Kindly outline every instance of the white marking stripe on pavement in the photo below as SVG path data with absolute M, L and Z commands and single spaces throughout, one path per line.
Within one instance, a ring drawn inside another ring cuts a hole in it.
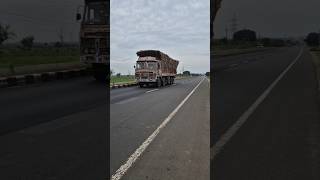
M 160 89 L 155 89 L 151 90 L 145 92 L 147 93 L 150 93 L 158 90 Z
M 214 146 L 211 150 L 211 159 L 215 159 L 213 158 L 222 150 L 224 146 L 235 134 L 246 121 L 249 117 L 262 102 L 268 95 L 271 91 L 284 76 L 299 59 L 301 57 L 304 47 L 302 47 L 298 55 L 287 67 L 277 78 L 258 98 L 240 117 L 221 137 L 214 145 Z
M 190 97 L 200 85 L 204 80 L 206 78 L 202 78 L 202 79 L 197 85 L 186 97 L 169 115 L 159 126 L 140 146 L 128 159 L 126 163 L 121 166 L 116 172 L 116 173 L 112 175 L 111 180 L 120 180 L 122 177 L 135 162 L 142 154 L 145 150 L 155 138 L 159 133 L 161 129 L 165 127 L 175 115 L 184 104 Z

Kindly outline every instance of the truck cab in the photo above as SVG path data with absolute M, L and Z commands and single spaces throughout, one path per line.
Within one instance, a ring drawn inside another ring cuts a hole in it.
M 92 67 L 93 72 L 94 76 L 97 80 L 106 80 L 108 73 L 109 61 L 107 60 L 109 55 L 108 39 L 107 37 L 109 30 L 109 18 L 107 14 L 107 0 L 85 0 L 85 4 L 82 15 L 79 13 L 77 15 L 77 20 L 80 21 L 81 19 L 80 36 L 80 61 Z
M 154 57 L 149 56 L 145 57 L 139 57 L 136 64 L 135 69 L 135 77 L 138 82 L 140 82 L 140 84 L 152 84 L 157 83 L 158 75 L 161 74 L 160 62 Z

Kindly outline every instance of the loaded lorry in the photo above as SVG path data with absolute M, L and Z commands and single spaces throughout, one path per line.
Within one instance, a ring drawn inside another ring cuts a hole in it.
M 136 80 L 140 87 L 148 86 L 150 85 L 154 85 L 157 87 L 174 84 L 173 83 L 177 72 L 177 67 L 179 63 L 179 61 L 171 58 L 166 54 L 158 50 L 142 50 L 137 52 L 138 59 L 135 66 L 135 76 Z
M 109 3 L 107 3 L 107 0 L 85 0 L 85 4 L 82 13 L 77 12 L 77 20 L 80 21 L 81 19 L 80 34 L 80 61 L 85 64 L 91 67 L 95 78 L 100 81 L 106 81 L 108 76 L 109 68 L 109 33 L 109 17 L 107 11 L 109 8 Z

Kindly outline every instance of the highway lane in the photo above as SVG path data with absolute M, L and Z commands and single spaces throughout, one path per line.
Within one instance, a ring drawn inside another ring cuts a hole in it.
M 217 72 L 218 71 L 222 71 L 227 69 L 231 69 L 241 65 L 244 65 L 254 61 L 264 59 L 265 56 L 271 54 L 275 54 L 273 53 L 278 52 L 282 50 L 278 48 L 268 48 L 270 49 L 266 49 L 254 52 L 246 53 L 237 55 L 233 55 L 221 57 L 214 57 L 213 60 L 213 71 Z
M 193 94 L 156 138 L 127 173 L 123 179 L 175 179 L 179 177 L 185 179 L 193 179 L 197 174 L 200 179 L 209 179 L 209 84 L 207 80 L 204 80 Z M 111 135 L 110 142 L 111 174 L 114 174 L 119 167 L 124 164 L 130 156 L 155 130 L 197 85 L 203 77 L 195 77 L 181 80 L 177 80 L 175 85 L 169 87 L 155 88 L 140 88 L 136 87 L 112 90 L 110 99 L 111 103 L 110 111 L 111 115 L 110 124 Z M 188 160 L 194 162 L 193 164 L 184 164 Z M 204 176 L 199 176 L 200 172 Z
M 213 163 L 213 178 L 217 180 L 222 179 L 319 179 L 319 157 L 320 143 L 319 109 L 316 90 L 317 85 L 310 55 L 305 48 L 302 55 L 292 67 L 274 87 L 253 113 L 230 139 L 226 143 L 217 155 L 214 156 Z M 296 47 L 279 49 L 272 54 L 264 54 L 258 55 L 257 60 L 247 64 L 242 64 L 235 68 L 227 69 L 215 73 L 214 84 L 214 98 L 213 107 L 214 111 L 213 134 L 211 138 L 213 144 L 220 142 L 221 138 L 227 131 L 238 119 L 258 98 L 291 62 L 298 56 L 300 48 Z M 241 60 L 241 55 L 233 58 Z
M 106 97 L 107 95 L 106 86 L 95 82 L 91 77 L 59 81 L 23 87 L 19 87 L 0 89 L 0 107 L 1 111 L 0 126 L 0 179 L 33 179 L 37 180 L 54 179 L 102 179 L 107 177 L 107 164 L 106 160 L 107 144 L 106 134 L 107 130 L 106 112 L 107 102 Z
M 244 64 L 238 63 L 238 66 L 226 66 L 225 68 L 215 72 L 213 82 L 214 87 L 213 100 L 214 98 L 213 107 L 214 111 L 212 136 L 211 140 L 214 144 L 221 136 L 249 107 L 291 62 L 298 54 L 300 49 L 296 47 L 291 48 L 284 48 L 276 49 L 275 53 L 265 52 L 256 53 L 252 58 L 247 54 L 243 56 L 242 55 L 230 57 L 227 58 L 225 63 L 234 64 L 234 62 L 239 62 L 251 59 L 256 59 L 250 63 Z

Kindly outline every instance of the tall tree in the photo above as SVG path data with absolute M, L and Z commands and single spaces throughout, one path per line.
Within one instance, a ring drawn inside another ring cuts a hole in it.
M 32 36 L 28 36 L 26 37 L 21 40 L 21 44 L 22 44 L 24 48 L 29 49 L 31 49 L 33 47 L 34 41 L 34 37 Z
M 233 38 L 236 41 L 255 41 L 257 40 L 256 33 L 257 32 L 248 29 L 245 29 L 238 31 L 234 33 Z
M 319 33 L 311 32 L 313 33 L 309 33 L 306 38 L 305 41 L 309 46 L 319 46 L 320 35 Z
M 0 45 L 2 45 L 5 41 L 10 39 L 14 37 L 15 36 L 15 32 L 14 34 L 10 29 L 11 29 L 9 25 L 4 25 L 0 24 Z

